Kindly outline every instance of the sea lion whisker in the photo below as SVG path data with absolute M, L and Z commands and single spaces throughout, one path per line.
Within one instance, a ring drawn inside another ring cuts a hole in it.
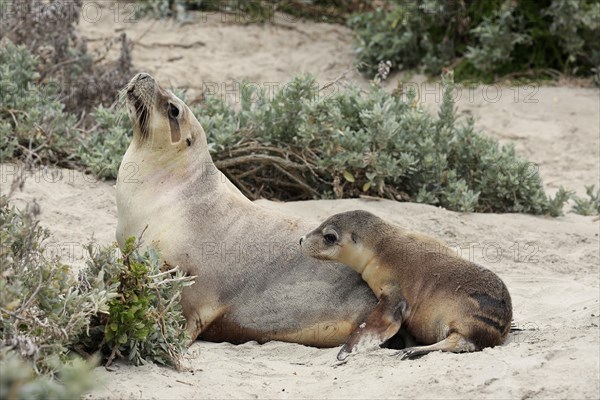
M 149 111 L 147 107 L 142 100 L 137 96 L 131 93 L 131 97 L 133 98 L 133 104 L 135 111 L 135 118 L 136 122 L 141 134 L 141 139 L 144 140 L 148 137 L 149 133 L 148 129 L 149 117 Z
M 118 126 L 121 124 L 123 117 L 125 113 L 123 112 L 127 107 L 126 94 L 123 89 L 119 92 L 115 105 L 115 111 L 117 114 L 116 125 Z

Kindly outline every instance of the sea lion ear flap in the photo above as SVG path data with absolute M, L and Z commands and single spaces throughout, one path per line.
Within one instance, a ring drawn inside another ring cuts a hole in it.
M 180 131 L 179 122 L 170 118 L 169 119 L 170 131 L 171 139 L 171 143 L 178 143 L 181 139 L 181 135 Z
M 353 231 L 351 234 L 351 238 L 354 243 L 357 243 L 358 238 L 356 234 Z

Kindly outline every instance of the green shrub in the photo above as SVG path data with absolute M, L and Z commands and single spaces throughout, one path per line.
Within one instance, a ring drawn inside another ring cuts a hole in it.
M 560 41 L 561 49 L 567 56 L 566 60 L 563 59 L 564 67 L 575 72 L 582 67 L 591 66 L 597 75 L 600 64 L 600 46 L 597 41 L 600 33 L 600 2 L 596 1 L 553 0 L 548 8 L 543 11 L 544 15 L 552 20 L 550 27 L 550 33 Z
M 369 75 L 374 76 L 377 72 L 377 67 L 381 62 L 390 61 L 394 69 L 406 69 L 416 67 L 422 60 L 424 53 L 421 47 L 429 45 L 433 46 L 429 38 L 419 26 L 421 22 L 420 18 L 415 18 L 418 14 L 418 7 L 416 3 L 410 2 L 403 7 L 393 8 L 393 15 L 386 9 L 379 8 L 372 12 L 356 15 L 349 20 L 349 24 L 355 31 L 357 41 L 355 49 L 361 69 Z M 446 64 L 448 60 L 444 59 L 434 70 L 439 70 L 442 64 Z
M 13 351 L 6 349 L 0 349 L 0 398 L 10 400 L 53 399 L 75 399 L 82 398 L 84 394 L 94 387 L 96 377 L 90 372 L 96 362 L 87 362 L 76 358 L 67 362 L 57 364 L 57 372 L 55 377 L 37 375 L 31 365 L 25 361 Z
M 178 0 L 172 1 L 174 0 L 138 0 L 135 5 L 135 9 L 137 17 L 145 17 L 147 16 L 157 18 L 164 18 L 173 15 L 177 12 L 176 7 L 177 4 L 183 4 L 189 7 L 194 7 L 198 3 L 194 0 L 183 2 Z
M 270 98 L 252 85 L 243 86 L 240 111 L 228 106 L 217 98 L 211 98 L 195 112 L 208 135 L 209 148 L 216 165 L 245 193 L 252 198 L 263 196 L 286 200 L 325 197 L 354 197 L 365 194 L 439 205 L 452 210 L 488 212 L 516 212 L 559 215 L 566 198 L 551 199 L 545 194 L 540 177 L 532 164 L 516 155 L 512 145 L 500 146 L 495 140 L 474 131 L 472 119 L 462 123 L 457 122 L 452 98 L 453 84 L 450 76 L 444 79 L 443 101 L 437 119 L 415 105 L 414 93 L 390 95 L 375 85 L 365 94 L 353 86 L 329 96 L 319 93 L 315 79 L 309 76 L 300 76 Z
M 436 76 L 445 67 L 454 67 L 457 80 L 473 79 L 491 81 L 500 76 L 555 73 L 550 71 L 598 78 L 600 59 L 600 3 L 592 0 L 562 0 L 520 1 L 500 0 L 464 2 L 448 2 L 441 0 L 419 0 L 410 2 L 398 1 L 383 3 L 383 8 L 355 15 L 348 21 L 356 36 L 356 51 L 362 70 L 373 77 L 380 62 L 391 61 L 395 69 L 418 68 Z
M 0 7 L 3 13 L 0 19 L 0 27 L 3 42 L 10 42 L 24 47 L 40 61 L 35 65 L 41 82 L 54 81 L 55 95 L 64 105 L 67 112 L 81 118 L 99 104 L 107 106 L 115 102 L 114 93 L 126 84 L 131 74 L 131 44 L 122 32 L 118 40 L 107 40 L 104 44 L 103 54 L 93 56 L 88 50 L 86 40 L 76 31 L 80 16 L 86 14 L 84 0 L 0 0 Z M 119 45 L 119 59 L 109 62 L 103 61 L 107 54 Z M 80 125 L 87 125 L 85 117 Z M 20 83 L 20 80 L 12 83 Z
M 96 108 L 92 114 L 92 118 L 96 121 L 96 126 L 94 130 L 89 132 L 81 143 L 76 152 L 79 162 L 90 172 L 95 176 L 104 179 L 116 179 L 121 160 L 131 140 L 133 132 L 131 123 L 125 108 L 116 106 L 109 108 L 105 108 L 101 105 Z
M 39 62 L 24 46 L 16 46 L 8 42 L 0 51 L 0 66 L 2 91 L 0 95 L 0 160 L 20 159 L 30 164 L 52 164 L 73 168 L 82 168 L 103 179 L 115 179 L 121 159 L 129 143 L 132 133 L 131 125 L 124 108 L 113 106 L 107 109 L 101 104 L 92 111 L 91 116 L 94 126 L 88 130 L 77 127 L 77 117 L 64 111 L 64 105 L 58 100 L 59 96 L 55 89 L 60 85 L 52 80 L 45 83 L 39 82 L 39 74 L 37 70 Z
M 76 142 L 78 134 L 74 128 L 76 120 L 75 116 L 64 113 L 64 106 L 53 94 L 54 85 L 44 85 L 38 82 L 39 75 L 37 71 L 38 60 L 23 46 L 17 46 L 9 43 L 0 48 L 0 84 L 2 88 L 0 95 L 0 159 L 7 160 L 16 157 L 32 162 L 55 163 L 67 166 L 73 164 Z
M 243 23 L 261 23 L 274 20 L 274 13 L 281 12 L 289 14 L 288 20 L 293 21 L 299 18 L 318 21 L 335 22 L 344 23 L 351 13 L 371 9 L 373 4 L 368 0 L 229 0 L 225 1 L 221 0 L 137 0 L 136 5 L 137 15 L 143 17 L 148 16 L 156 18 L 175 17 L 182 20 L 186 10 L 200 10 L 210 12 L 223 12 L 228 21 Z
M 15 158 L 23 160 L 30 164 L 55 164 L 73 168 L 89 162 L 89 169 L 101 176 L 114 177 L 115 173 L 106 173 L 97 166 L 99 160 L 110 162 L 110 156 L 97 154 L 92 146 L 105 145 L 104 140 L 95 135 L 97 126 L 93 114 L 102 114 L 102 108 L 93 112 L 98 107 L 107 107 L 115 102 L 117 92 L 131 76 L 131 44 L 123 33 L 118 40 L 106 42 L 105 53 L 94 58 L 88 51 L 86 43 L 76 31 L 84 0 L 74 0 L 66 3 L 58 0 L 22 0 L 18 1 L 0 0 L 3 15 L 0 19 L 0 30 L 3 34 L 0 43 L 0 160 L 5 161 Z M 115 45 L 120 46 L 119 59 L 107 63 L 104 58 Z M 110 134 L 105 147 L 109 148 L 115 142 Z
M 88 264 L 77 279 L 69 267 L 63 264 L 56 258 L 50 258 L 45 242 L 50 233 L 39 226 L 36 216 L 39 210 L 36 204 L 21 211 L 8 205 L 7 196 L 0 196 L 0 371 L 0 398 L 18 399 L 33 398 L 77 398 L 92 387 L 93 380 L 89 370 L 100 361 L 88 354 L 104 351 L 109 363 L 116 357 L 124 357 L 135 363 L 153 361 L 178 368 L 189 340 L 184 330 L 184 320 L 179 303 L 181 289 L 191 284 L 192 277 L 185 277 L 174 269 L 160 273 L 158 254 L 154 251 L 139 253 L 134 237 L 128 240 L 125 257 L 119 258 L 115 247 L 87 246 L 90 253 Z M 86 360 L 79 358 L 77 354 L 86 356 Z
M 494 72 L 498 65 L 512 60 L 512 56 L 516 45 L 529 43 L 531 39 L 529 35 L 520 32 L 523 20 L 515 16 L 515 7 L 511 5 L 498 10 L 495 10 L 491 16 L 486 16 L 480 24 L 471 30 L 476 44 L 473 46 L 467 46 L 466 58 L 476 69 L 486 73 Z
M 112 295 L 111 291 L 97 287 L 83 293 L 68 267 L 62 264 L 56 259 L 48 258 L 44 240 L 48 238 L 50 232 L 41 228 L 35 218 L 36 206 L 21 211 L 9 206 L 6 196 L 0 196 L 0 371 L 0 398 L 17 399 L 42 398 L 77 398 L 92 387 L 92 376 L 89 371 L 98 361 L 93 359 L 85 361 L 73 355 L 71 350 L 77 346 L 79 336 L 85 335 L 91 319 L 97 314 L 108 311 L 107 304 Z
M 70 350 L 76 343 L 76 338 L 85 333 L 93 316 L 108 311 L 108 302 L 114 295 L 114 290 L 109 287 L 95 287 L 85 292 L 81 292 L 77 280 L 72 274 L 69 267 L 60 263 L 57 259 L 48 259 L 46 245 L 42 242 L 49 237 L 49 232 L 39 226 L 32 208 L 22 211 L 9 207 L 5 196 L 0 199 L 0 259 L 1 263 L 0 288 L 0 337 L 2 345 L 10 348 L 21 356 L 30 360 L 36 372 L 43 374 L 54 374 L 61 365 L 69 359 Z

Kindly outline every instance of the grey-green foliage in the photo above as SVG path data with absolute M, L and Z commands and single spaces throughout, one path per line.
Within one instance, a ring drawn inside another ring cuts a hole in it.
M 178 0 L 145 0 L 143 1 L 137 1 L 135 4 L 135 9 L 137 17 L 144 17 L 148 16 L 156 18 L 163 18 L 169 16 L 173 14 L 173 4 L 185 4 L 185 2 Z
M 237 110 L 212 97 L 197 113 L 208 135 L 209 149 L 219 165 L 231 157 L 231 152 L 269 155 L 270 166 L 262 157 L 260 166 L 249 161 L 242 169 L 227 163 L 223 169 L 230 177 L 250 196 L 253 188 L 265 188 L 265 192 L 255 194 L 286 199 L 302 199 L 323 196 L 355 196 L 364 193 L 436 204 L 455 210 L 542 213 L 558 214 L 562 202 L 558 198 L 551 202 L 544 193 L 540 179 L 528 162 L 516 156 L 511 146 L 500 147 L 495 141 L 473 131 L 473 122 L 456 123 L 450 87 L 445 93 L 438 119 L 413 104 L 410 93 L 407 99 L 387 93 L 374 85 L 366 94 L 354 86 L 325 96 L 312 77 L 299 77 L 270 98 L 267 92 L 252 85 L 243 85 L 241 110 Z M 10 82 L 18 82 L 18 87 L 28 88 L 31 98 L 5 93 L 0 108 L 1 149 L 3 159 L 18 157 L 83 167 L 103 178 L 114 178 L 121 158 L 130 140 L 131 125 L 122 108 L 115 110 L 98 107 L 93 114 L 97 122 L 95 130 L 83 132 L 73 130 L 74 118 L 63 112 L 61 104 L 50 97 L 41 95 L 44 86 L 35 82 L 35 59 L 23 48 L 8 46 L 3 52 L 2 68 Z M 15 68 L 15 59 L 21 60 L 22 68 Z M 31 154 L 24 149 L 30 144 L 35 151 Z M 257 172 L 249 173 L 248 167 L 257 167 Z M 252 148 L 257 143 L 263 150 Z M 245 178 L 236 181 L 237 175 Z
M 294 198 L 298 193 L 293 184 L 301 180 L 318 195 L 335 193 L 339 197 L 353 197 L 363 193 L 441 205 L 451 210 L 494 212 L 518 212 L 558 215 L 565 200 L 551 199 L 546 195 L 534 165 L 516 154 L 513 145 L 500 146 L 497 141 L 475 131 L 472 120 L 457 123 L 452 97 L 453 83 L 449 77 L 444 80 L 445 91 L 438 118 L 433 116 L 414 103 L 414 92 L 403 96 L 389 94 L 375 85 L 366 93 L 355 87 L 349 87 L 327 96 L 319 92 L 314 78 L 300 75 L 271 98 L 253 86 L 247 86 L 243 93 L 240 111 L 228 106 L 216 98 L 209 99 L 196 113 L 206 132 L 213 158 L 229 177 L 244 176 L 238 183 L 250 187 L 259 187 L 262 181 L 281 185 L 276 191 L 281 198 Z M 289 161 L 286 175 L 279 169 L 263 169 L 252 174 L 244 174 L 258 166 L 251 163 L 236 166 L 230 155 L 248 147 L 255 155 L 275 154 L 268 149 L 274 147 Z M 289 180 L 289 173 L 294 173 L 294 179 Z M 309 190 L 303 196 L 311 195 Z
M 514 5 L 507 3 L 501 9 L 493 11 L 492 15 L 485 16 L 483 21 L 471 31 L 477 44 L 473 46 L 467 46 L 468 50 L 464 56 L 478 69 L 485 72 L 490 72 L 500 63 L 504 63 L 511 60 L 515 45 L 522 43 L 530 43 L 531 37 L 525 33 L 522 33 L 523 19 L 515 15 Z
M 509 74 L 516 75 L 547 74 L 552 71 L 581 76 L 591 76 L 598 79 L 600 70 L 600 3 L 596 0 L 553 0 L 523 1 L 501 0 L 448 2 L 444 0 L 419 0 L 411 1 L 392 0 L 379 3 L 377 10 L 356 15 L 348 21 L 356 36 L 356 51 L 362 70 L 373 77 L 380 62 L 391 61 L 393 68 L 419 68 L 430 74 L 438 74 L 443 68 L 452 66 L 459 80 L 472 79 L 490 81 Z
M 10 159 L 16 156 L 33 161 L 56 162 L 67 164 L 73 160 L 77 134 L 74 127 L 76 121 L 75 117 L 64 112 L 64 105 L 56 99 L 56 86 L 40 84 L 36 83 L 39 77 L 36 68 L 38 62 L 24 46 L 16 46 L 10 43 L 0 47 L 0 85 L 1 89 L 0 98 L 0 159 L 5 160 Z
M 348 21 L 350 25 L 355 31 L 357 41 L 355 48 L 359 61 L 364 63 L 363 67 L 369 74 L 374 75 L 380 62 L 390 60 L 394 68 L 401 69 L 414 68 L 419 64 L 419 60 L 423 55 L 424 40 L 433 50 L 433 45 L 424 29 L 419 26 L 424 22 L 419 18 L 420 8 L 416 2 L 408 2 L 394 10 L 394 16 L 390 19 L 390 13 L 386 10 L 379 8 L 369 13 L 356 15 Z M 436 64 L 441 64 L 436 59 Z M 442 64 L 448 60 L 444 59 Z
M 88 130 L 76 128 L 77 117 L 64 111 L 64 106 L 58 99 L 59 83 L 51 81 L 44 83 L 39 82 L 39 75 L 37 71 L 38 60 L 23 46 L 16 46 L 10 43 L 0 49 L 0 83 L 2 90 L 0 94 L 0 159 L 6 161 L 17 158 L 32 164 L 39 163 L 49 163 L 72 167 L 82 167 L 96 176 L 105 179 L 112 179 L 116 178 L 120 161 L 131 138 L 132 128 L 124 108 L 105 108 L 101 105 L 97 106 L 90 115 L 95 124 L 94 128 Z
M 21 211 L 8 205 L 6 197 L 0 197 L 0 253 L 1 268 L 0 283 L 0 339 L 3 347 L 7 347 L 31 362 L 36 372 L 43 374 L 53 374 L 60 368 L 61 364 L 69 358 L 69 351 L 76 342 L 76 338 L 86 332 L 91 318 L 99 313 L 108 312 L 108 301 L 115 295 L 114 289 L 100 285 L 83 292 L 68 266 L 61 263 L 58 259 L 50 258 L 44 240 L 48 238 L 50 232 L 40 227 L 32 210 Z
M 80 15 L 90 16 L 89 2 L 82 0 L 9 0 L 0 5 L 2 13 L 0 20 L 0 29 L 3 45 L 8 42 L 23 46 L 42 61 L 36 68 L 44 83 L 53 81 L 60 83 L 54 87 L 57 95 L 65 106 L 65 110 L 80 117 L 87 114 L 98 104 L 108 105 L 113 103 L 114 90 L 125 84 L 130 75 L 131 63 L 131 44 L 127 39 L 125 33 L 121 33 L 118 41 L 110 41 L 105 49 L 95 49 L 101 52 L 106 52 L 120 46 L 119 56 L 117 60 L 103 61 L 106 54 L 88 52 L 87 40 L 76 31 Z
M 600 2 L 596 1 L 566 0 L 553 0 L 550 6 L 544 11 L 544 15 L 551 18 L 550 32 L 558 38 L 568 56 L 567 63 L 571 68 L 577 68 L 578 63 L 583 59 L 596 67 L 596 74 L 599 73 L 598 69 L 600 66 L 600 48 L 597 43 L 591 43 L 599 40 L 597 35 L 600 31 Z
M 586 186 L 586 192 L 587 198 L 582 198 L 578 196 L 573 196 L 573 200 L 575 203 L 572 210 L 575 213 L 586 216 L 595 215 L 600 214 L 600 189 L 595 190 L 595 185 Z
M 93 112 L 92 117 L 96 122 L 96 128 L 92 131 L 87 133 L 85 140 L 83 140 L 76 152 L 80 163 L 95 176 L 104 179 L 112 179 L 116 178 L 119 166 L 124 153 L 128 146 L 132 136 L 132 126 L 124 107 L 105 108 L 100 105 Z
M 565 203 L 571 199 L 573 195 L 573 191 L 560 187 L 559 189 L 553 198 L 549 198 L 549 203 L 550 215 L 555 217 L 563 215 L 563 207 Z
M 301 18 L 322 21 L 343 23 L 349 15 L 359 10 L 372 9 L 373 3 L 369 0 L 138 0 L 135 4 L 137 16 L 160 18 L 175 16 L 179 19 L 184 19 L 185 10 L 198 10 L 207 11 L 212 13 L 217 12 L 227 13 L 227 21 L 234 21 L 240 23 L 262 23 L 273 20 L 275 12 L 287 13 L 294 21 Z
M 43 375 L 37 375 L 29 363 L 13 351 L 3 348 L 0 352 L 0 398 L 9 400 L 58 399 L 79 399 L 96 385 L 96 377 L 90 372 L 95 362 L 86 362 L 81 359 L 75 358 L 66 362 L 57 364 L 55 378 Z
M 108 311 L 108 302 L 116 293 L 109 288 L 97 286 L 82 293 L 69 268 L 50 256 L 44 241 L 49 235 L 48 231 L 40 227 L 32 207 L 22 211 L 9 206 L 6 196 L 0 196 L 0 393 L 0 398 L 17 399 L 77 398 L 92 387 L 93 379 L 89 371 L 98 360 L 83 361 L 72 354 L 71 349 L 77 345 L 79 336 L 86 334 L 91 319 L 97 314 Z

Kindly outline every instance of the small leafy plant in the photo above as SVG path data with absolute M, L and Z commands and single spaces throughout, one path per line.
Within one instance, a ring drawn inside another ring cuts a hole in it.
M 577 196 L 573 196 L 574 205 L 572 211 L 577 214 L 587 216 L 600 214 L 600 189 L 595 190 L 595 185 L 586 186 L 586 192 L 587 198 L 582 198 Z
M 12 1 L 0 0 L 0 8 L 3 12 L 0 24 L 2 35 L 0 42 L 0 160 L 5 162 L 16 158 L 30 164 L 52 164 L 70 168 L 81 167 L 82 163 L 89 163 L 89 169 L 98 176 L 114 178 L 115 172 L 106 172 L 115 166 L 103 168 L 98 165 L 98 159 L 111 163 L 111 156 L 105 152 L 114 142 L 114 137 L 110 136 L 105 141 L 99 137 L 96 116 L 102 122 L 104 108 L 114 103 L 117 91 L 131 78 L 131 45 L 125 35 L 106 41 L 103 50 L 89 52 L 85 41 L 75 31 L 84 7 L 83 0 L 73 0 L 64 5 L 61 1 L 29 0 Z M 107 54 L 116 46 L 120 46 L 119 59 L 108 62 L 104 61 Z M 97 154 L 98 145 L 104 145 L 105 154 Z M 104 128 L 100 130 L 111 133 L 110 129 Z
M 180 368 L 181 359 L 190 341 L 184 329 L 185 322 L 179 302 L 182 289 L 192 284 L 194 277 L 187 277 L 175 268 L 160 272 L 160 257 L 155 250 L 139 251 L 135 238 L 131 237 L 127 240 L 122 259 L 117 257 L 115 249 L 89 247 L 90 257 L 87 268 L 82 272 L 82 281 L 101 280 L 105 286 L 116 287 L 117 295 L 108 302 L 108 314 L 91 322 L 91 330 L 103 339 L 98 346 L 108 353 L 108 365 L 117 357 L 126 358 L 136 365 L 148 362 L 154 362 Z M 98 343 L 93 341 L 86 346 L 93 349 Z

